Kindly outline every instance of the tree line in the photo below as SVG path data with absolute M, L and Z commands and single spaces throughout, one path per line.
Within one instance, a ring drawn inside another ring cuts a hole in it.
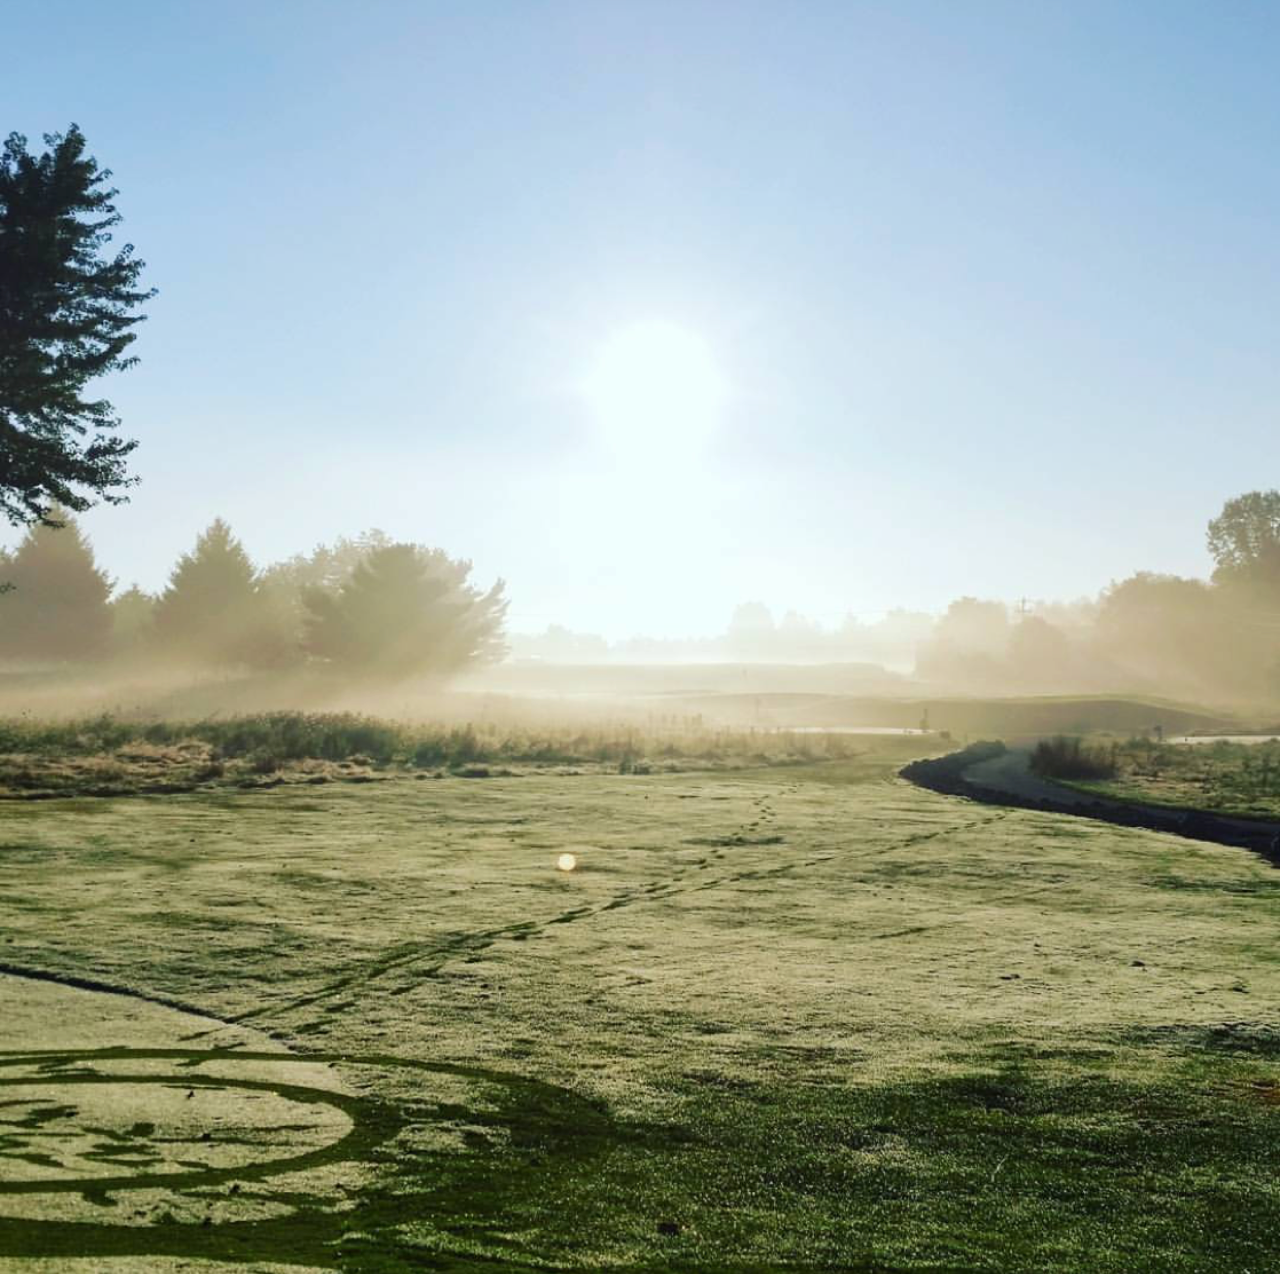
M 1208 580 L 1144 571 L 1108 585 L 1098 596 L 1064 602 L 1029 600 L 1012 607 L 1003 601 L 966 595 L 953 601 L 942 615 L 897 610 L 870 624 L 851 617 L 831 628 L 789 611 L 778 623 L 763 602 L 738 605 L 725 632 L 702 639 L 634 639 L 610 644 L 601 637 L 553 626 L 540 634 L 512 635 L 513 655 L 556 663 L 742 661 L 764 663 L 877 663 L 914 676 L 938 691 L 998 694 L 1146 693 L 1233 704 L 1274 704 L 1280 700 L 1280 491 L 1254 491 L 1229 500 L 1207 528 L 1206 543 L 1215 566 Z M 1078 551 L 1072 543 L 1063 543 L 1063 555 Z
M 504 653 L 503 629 L 507 604 L 501 579 L 486 591 L 470 584 L 471 563 L 425 545 L 395 542 L 376 529 L 258 569 L 225 521 L 217 518 L 178 559 L 163 590 L 153 595 L 135 586 L 120 592 L 97 562 L 90 542 L 67 509 L 54 507 L 51 522 L 33 524 L 15 550 L 0 554 L 0 577 L 9 587 L 0 600 L 0 657 L 18 661 L 143 661 L 189 668 L 241 668 L 277 670 L 312 664 L 354 675 L 396 679 L 422 676 L 447 677 L 469 666 L 494 661 Z
M 1208 580 L 1144 571 L 1112 584 L 1096 599 L 1067 604 L 1038 604 L 1027 613 L 1012 614 L 1002 602 L 965 597 L 953 602 L 917 655 L 916 674 L 937 683 L 981 691 L 1071 692 L 1085 690 L 1138 690 L 1216 701 L 1275 703 L 1280 697 L 1280 490 L 1250 492 L 1228 500 L 1206 529 L 1206 544 L 1215 566 Z

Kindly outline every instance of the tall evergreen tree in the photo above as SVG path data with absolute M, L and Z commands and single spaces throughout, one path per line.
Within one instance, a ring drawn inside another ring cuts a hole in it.
M 507 605 L 502 580 L 484 593 L 466 583 L 472 564 L 419 545 L 399 543 L 371 550 L 335 592 L 312 587 L 303 596 L 309 614 L 305 642 L 309 652 L 337 667 L 366 675 L 398 679 L 419 675 L 446 677 L 470 665 L 491 661 L 503 654 L 502 627 Z
M 18 547 L 4 565 L 4 575 L 11 588 L 0 600 L 0 648 L 11 657 L 66 660 L 95 658 L 105 652 L 112 625 L 109 598 L 112 586 L 109 577 L 97 567 L 90 543 L 65 509 L 55 505 L 49 509 L 55 525 L 37 524 L 31 527 Z
M 260 618 L 260 602 L 253 564 L 226 522 L 218 518 L 198 538 L 192 552 L 182 555 L 172 572 L 167 587 L 157 601 L 154 614 L 154 630 L 159 649 L 172 658 L 206 664 L 227 665 L 248 661 Z
M 125 460 L 136 444 L 113 434 L 120 421 L 110 401 L 85 397 L 87 384 L 103 374 L 128 368 L 137 360 L 127 355 L 142 304 L 155 293 L 137 287 L 143 263 L 134 257 L 131 244 L 108 256 L 111 231 L 121 220 L 112 202 L 117 192 L 107 184 L 111 175 L 87 155 L 84 136 L 74 124 L 65 135 L 45 135 L 46 154 L 30 154 L 25 136 L 11 133 L 0 152 L 0 513 L 13 524 L 56 523 L 54 505 L 80 512 L 98 499 L 117 504 L 130 483 Z

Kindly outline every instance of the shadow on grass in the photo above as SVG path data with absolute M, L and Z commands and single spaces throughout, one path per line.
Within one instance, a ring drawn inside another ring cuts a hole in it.
M 1171 1027 L 1132 1034 L 1095 1055 L 1083 1048 L 1051 1056 L 1002 1047 L 938 1077 L 875 1084 L 796 1073 L 788 1083 L 763 1057 L 759 1079 L 690 1072 L 652 1093 L 662 1117 L 627 1121 L 563 1088 L 513 1075 L 395 1058 L 110 1049 L 88 1054 L 19 1054 L 0 1059 L 0 1099 L 6 1070 L 40 1064 L 45 1079 L 121 1083 L 119 1071 L 94 1079 L 95 1063 L 138 1064 L 144 1082 L 159 1082 L 155 1065 L 169 1059 L 189 1084 L 193 1059 L 334 1063 L 378 1098 L 276 1085 L 286 1098 L 338 1104 L 353 1124 L 346 1136 L 312 1153 L 310 1167 L 348 1162 L 363 1168 L 340 1205 L 282 1190 L 289 1215 L 209 1224 L 0 1219 L 0 1256 L 86 1257 L 175 1256 L 249 1262 L 285 1261 L 357 1271 L 581 1268 L 712 1270 L 778 1269 L 1236 1270 L 1267 1267 L 1274 1257 L 1280 1206 L 1272 1181 L 1280 1116 L 1275 1067 L 1280 1041 L 1255 1027 Z M 189 1175 L 182 1188 L 204 1195 L 297 1167 L 297 1162 Z M 123 1174 L 66 1186 L 110 1198 L 146 1183 Z M 435 1074 L 468 1082 L 466 1100 L 432 1101 Z M 434 1126 L 462 1130 L 461 1141 L 434 1144 L 412 1134 Z M 246 1082 L 207 1076 L 200 1083 L 244 1087 Z

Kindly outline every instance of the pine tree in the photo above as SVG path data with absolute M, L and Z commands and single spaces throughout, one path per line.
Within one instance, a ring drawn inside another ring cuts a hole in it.
M 97 567 L 90 543 L 67 511 L 56 505 L 49 510 L 56 525 L 37 524 L 31 527 L 20 545 L 4 564 L 4 577 L 12 589 L 0 597 L 0 649 L 10 656 L 29 659 L 78 660 L 103 655 L 111 632 L 110 578 Z
M 155 608 L 154 625 L 158 649 L 173 659 L 204 664 L 229 665 L 248 661 L 261 612 L 254 566 L 225 521 L 217 519 L 198 537 L 194 550 L 180 557 Z
M 143 266 L 128 244 L 110 256 L 103 254 L 120 219 L 112 201 L 117 192 L 107 184 L 111 174 L 85 153 L 84 135 L 73 125 L 65 135 L 45 135 L 46 154 L 29 154 L 25 137 L 11 133 L 0 152 L 0 514 L 14 524 L 55 523 L 54 505 L 80 512 L 98 498 L 118 504 L 121 489 L 131 484 L 124 462 L 136 444 L 113 434 L 120 422 L 110 401 L 84 397 L 88 383 L 104 374 L 128 368 L 137 360 L 126 354 L 142 316 L 134 312 L 155 293 L 136 287 Z
M 335 592 L 312 587 L 303 595 L 309 618 L 304 643 L 311 654 L 345 670 L 397 680 L 417 675 L 445 677 L 473 664 L 493 661 L 503 653 L 502 626 L 507 605 L 501 580 L 484 593 L 467 584 L 471 563 L 452 559 L 441 551 L 402 542 L 370 551 Z

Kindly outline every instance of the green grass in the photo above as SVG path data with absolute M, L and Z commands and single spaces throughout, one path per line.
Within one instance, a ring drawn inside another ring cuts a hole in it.
M 0 976 L 0 1103 L 6 1074 L 28 1075 L 66 1108 L 87 1084 L 194 1083 L 197 1103 L 249 1081 L 281 1103 L 330 1086 L 355 1132 L 291 1175 L 260 1166 L 277 1134 L 232 1111 L 212 1129 L 244 1163 L 228 1177 L 193 1167 L 190 1183 L 133 1189 L 127 1172 L 110 1191 L 6 1192 L 5 1182 L 35 1169 L 4 1156 L 5 1106 L 0 1104 L 0 1268 L 37 1255 L 76 1269 L 164 1270 L 171 1258 L 355 1270 L 532 1269 L 1262 1270 L 1274 1266 L 1280 1207 L 1273 1155 L 1280 1124 L 1280 898 L 1273 870 L 1249 854 L 1147 832 L 942 798 L 893 778 L 920 740 L 859 740 L 854 759 L 715 773 L 591 773 L 194 793 L 176 796 L 9 804 L 2 836 L 7 898 L 0 964 L 132 990 L 146 1002 Z M 166 1127 L 159 1152 L 200 1159 L 199 1127 Z M 62 1114 L 68 1141 L 106 1136 L 95 1116 Z M 579 857 L 573 875 L 554 870 L 563 851 Z
M 1108 746 L 1105 753 L 1111 764 L 1112 774 L 1075 784 L 1091 791 L 1126 799 L 1261 818 L 1280 818 L 1280 741 L 1247 744 L 1223 740 L 1212 743 L 1188 745 L 1160 743 L 1140 738 Z M 1081 775 L 1062 776 L 1077 779 L 1090 777 Z

